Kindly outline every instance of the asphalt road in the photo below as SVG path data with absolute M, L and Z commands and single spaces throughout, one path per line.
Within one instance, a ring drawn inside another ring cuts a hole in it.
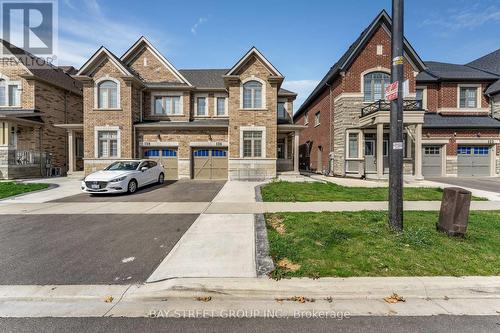
M 498 332 L 500 328 L 500 316 L 429 316 L 427 317 L 355 317 L 341 320 L 333 319 L 221 319 L 214 318 L 206 319 L 157 319 L 135 318 L 14 318 L 5 319 L 0 317 L 0 332 L 153 332 L 281 332 L 285 333 L 298 332 L 424 332 Z
M 438 182 L 453 185 L 451 186 L 465 187 L 480 190 L 489 191 L 493 192 L 500 193 L 500 177 L 483 177 L 485 178 L 478 177 L 474 178 L 470 177 L 443 177 L 439 178 L 431 178 L 427 180 L 429 180 Z
M 145 281 L 199 215 L 184 215 L 24 215 L 2 215 L 0 219 L 0 284 L 26 285 L 57 284 L 125 284 Z
M 210 202 L 223 187 L 226 181 L 196 180 L 181 180 L 177 181 L 168 181 L 161 185 L 154 185 L 145 187 L 140 189 L 134 194 L 88 194 L 84 193 L 56 200 L 55 202 L 145 202 Z

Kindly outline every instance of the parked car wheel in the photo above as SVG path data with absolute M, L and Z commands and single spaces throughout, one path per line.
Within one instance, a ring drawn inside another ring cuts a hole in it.
M 158 184 L 163 184 L 164 182 L 164 174 L 162 173 L 161 172 L 158 178 Z
M 131 180 L 128 185 L 128 193 L 132 193 L 131 194 L 136 192 L 137 190 L 137 181 L 135 180 Z

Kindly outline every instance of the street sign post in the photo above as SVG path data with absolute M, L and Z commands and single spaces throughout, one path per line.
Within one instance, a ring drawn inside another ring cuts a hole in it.
M 404 61 L 403 54 L 403 12 L 404 0 L 392 0 L 392 36 L 391 40 L 392 52 L 391 85 L 388 86 L 388 98 L 391 102 L 390 121 L 390 138 L 389 161 L 389 226 L 394 231 L 403 231 L 403 91 L 402 93 L 403 84 L 398 84 L 404 80 L 404 69 L 403 65 Z

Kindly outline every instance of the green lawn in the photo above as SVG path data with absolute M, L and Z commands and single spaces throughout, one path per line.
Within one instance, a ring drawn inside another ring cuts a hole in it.
M 20 183 L 14 182 L 0 182 L 0 199 L 20 194 L 39 190 L 47 188 L 48 184 L 31 183 L 27 184 Z
M 500 275 L 500 211 L 480 211 L 471 212 L 468 230 L 465 238 L 453 238 L 435 230 L 435 224 L 438 218 L 438 212 L 405 212 L 404 232 L 400 234 L 390 232 L 387 226 L 387 212 L 365 211 L 358 212 L 286 213 L 266 214 L 271 255 L 275 263 L 286 260 L 293 269 L 277 268 L 271 275 L 276 278 L 287 277 L 325 277 L 376 276 L 431 276 Z
M 295 182 L 277 181 L 264 185 L 261 190 L 263 201 L 270 202 L 299 202 L 322 201 L 388 201 L 388 187 L 367 188 L 363 187 L 346 187 L 330 183 L 310 182 L 312 183 L 302 182 Z M 404 200 L 409 201 L 441 201 L 443 190 L 439 188 L 410 188 L 404 188 Z M 484 199 L 473 197 L 473 200 L 484 200 Z

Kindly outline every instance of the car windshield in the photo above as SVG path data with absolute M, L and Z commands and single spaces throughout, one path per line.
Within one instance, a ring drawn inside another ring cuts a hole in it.
M 115 162 L 110 165 L 106 168 L 103 170 L 110 171 L 122 171 L 124 170 L 129 171 L 136 170 L 140 162 L 134 161 L 122 161 L 118 162 Z

